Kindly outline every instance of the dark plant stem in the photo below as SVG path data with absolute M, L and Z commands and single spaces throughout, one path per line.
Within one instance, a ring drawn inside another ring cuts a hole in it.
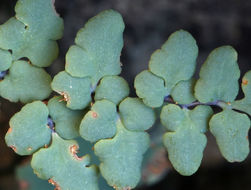
M 52 131 L 53 132 L 55 132 L 55 125 L 51 117 L 49 116 L 47 120 L 47 124 Z
M 181 107 L 181 108 L 185 108 L 194 107 L 198 105 L 204 105 L 213 106 L 217 106 L 223 108 L 231 108 L 231 104 L 229 103 L 228 103 L 221 101 L 218 100 L 216 101 L 205 103 L 204 103 L 197 101 L 193 102 L 189 104 L 179 104 L 173 100 L 170 96 L 166 96 L 168 97 L 165 97 L 164 101 L 171 104 L 175 104 Z
M 1 71 L 0 74 L 0 80 L 4 79 L 4 78 L 8 72 L 8 70 L 4 71 Z

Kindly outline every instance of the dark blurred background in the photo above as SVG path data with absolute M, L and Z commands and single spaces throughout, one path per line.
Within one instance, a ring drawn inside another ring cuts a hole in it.
M 56 0 L 56 9 L 60 15 L 64 20 L 65 27 L 63 39 L 59 40 L 60 53 L 59 57 L 55 62 L 48 70 L 52 76 L 64 69 L 64 57 L 70 45 L 73 44 L 76 33 L 90 17 L 92 17 L 104 9 L 114 9 L 118 11 L 122 14 L 126 26 L 124 34 L 124 46 L 121 59 L 123 66 L 122 76 L 129 82 L 132 91 L 131 95 L 135 96 L 133 88 L 134 77 L 141 71 L 147 68 L 150 55 L 163 44 L 171 33 L 179 29 L 184 29 L 189 31 L 197 41 L 200 50 L 196 75 L 198 74 L 198 70 L 210 51 L 219 46 L 224 45 L 231 45 L 236 49 L 239 54 L 239 65 L 242 77 L 246 71 L 251 69 L 251 0 L 139 0 Z M 208 143 L 201 166 L 197 173 L 190 177 L 184 177 L 180 175 L 172 169 L 168 161 L 159 163 L 155 172 L 163 173 L 164 177 L 156 184 L 139 188 L 142 190 L 154 189 L 159 190 L 179 190 L 188 189 L 197 190 L 201 189 L 206 190 L 251 190 L 251 160 L 250 155 L 243 163 L 227 163 L 220 155 L 218 148 L 215 143 L 215 139 L 208 133 Z M 23 158 L 16 155 L 4 144 L 4 136 L 8 128 L 8 120 L 14 113 L 20 109 L 20 104 L 14 104 L 0 98 L 0 190 L 5 190 L 18 189 L 17 183 L 14 179 L 14 173 L 16 166 L 23 162 Z M 14 7 L 17 0 L 0 0 L 0 24 L 4 23 L 10 16 L 14 16 Z M 238 97 L 242 97 L 241 91 Z

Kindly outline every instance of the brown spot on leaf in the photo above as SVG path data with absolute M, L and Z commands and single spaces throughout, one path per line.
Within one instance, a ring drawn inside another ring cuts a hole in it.
M 16 153 L 17 149 L 15 146 L 11 145 L 10 148 L 14 149 L 12 150 L 15 151 Z
M 28 151 L 32 151 L 32 148 L 30 147 L 27 148 Z
M 93 118 L 97 118 L 98 116 L 96 112 L 92 112 L 92 116 Z
M 244 79 L 243 78 L 242 83 L 243 85 L 247 85 L 248 84 L 248 80 Z

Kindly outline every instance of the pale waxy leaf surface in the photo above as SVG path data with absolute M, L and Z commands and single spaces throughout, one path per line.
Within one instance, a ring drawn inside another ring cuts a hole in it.
M 235 101 L 232 104 L 233 108 L 239 110 L 243 111 L 247 113 L 251 116 L 251 71 L 249 71 L 243 76 L 242 81 L 242 89 L 245 95 L 245 97 L 243 99 Z
M 79 77 L 83 77 L 90 76 L 92 79 L 92 84 L 96 84 L 103 76 L 112 75 L 116 75 L 120 74 L 121 70 L 120 61 L 120 56 L 123 45 L 123 39 L 124 23 L 122 18 L 120 14 L 113 10 L 105 10 L 89 20 L 82 29 L 78 32 L 75 40 L 76 46 L 70 51 L 67 57 L 66 71 L 70 73 L 73 76 Z M 75 57 L 74 59 L 74 54 L 79 58 L 77 61 Z M 84 68 L 86 69 L 79 69 Z
M 163 104 L 164 100 L 164 98 L 167 94 L 167 91 L 164 85 L 164 80 L 151 73 L 150 71 L 146 70 L 138 74 L 135 79 L 134 86 L 136 90 L 136 94 L 140 97 L 147 106 L 152 107 L 159 107 Z
M 192 79 L 185 81 L 181 81 L 175 85 L 171 92 L 171 97 L 172 95 L 173 100 L 179 104 L 188 104 L 194 102 L 196 100 L 194 96 L 194 86 L 196 81 L 192 77 Z
M 29 155 L 33 153 L 40 148 L 45 146 L 49 144 L 51 139 L 51 131 L 47 124 L 47 120 L 49 113 L 48 109 L 44 103 L 40 101 L 37 101 L 27 104 L 22 108 L 20 112 L 16 113 L 10 120 L 10 128 L 5 136 L 5 140 L 8 146 L 10 146 L 17 154 L 22 155 Z
M 12 57 L 10 52 L 5 50 L 0 49 L 0 73 L 1 71 L 5 71 L 7 70 L 11 67 L 12 61 Z
M 152 55 L 149 64 L 149 68 L 151 72 L 158 76 L 163 78 L 165 81 L 165 85 L 169 94 L 172 88 L 181 80 L 187 80 L 191 78 L 194 73 L 195 69 L 198 52 L 198 47 L 195 40 L 190 33 L 183 30 L 179 30 L 171 34 L 167 41 L 163 45 L 160 49 L 155 51 Z
M 212 102 L 219 100 L 227 102 L 232 102 L 236 97 L 238 93 L 239 87 L 238 80 L 240 76 L 240 71 L 237 62 L 237 52 L 230 46 L 223 46 L 213 50 L 209 55 L 207 59 L 202 66 L 199 75 L 200 77 L 195 86 L 195 96 L 199 101 L 203 103 Z
M 98 86 L 95 91 L 95 97 L 94 97 L 96 101 L 99 100 L 106 99 L 113 102 L 113 103 L 118 104 L 125 98 L 129 95 L 129 88 L 128 84 L 122 77 L 118 76 L 106 76 L 102 78 L 99 85 Z
M 38 177 L 42 179 L 49 180 L 57 187 L 63 190 L 67 190 L 71 189 L 78 190 L 98 190 L 97 172 L 97 168 L 94 166 L 89 166 L 90 162 L 90 157 L 87 155 L 83 157 L 79 158 L 76 154 L 78 147 L 77 141 L 71 140 L 65 140 L 61 138 L 55 133 L 53 133 L 52 138 L 52 144 L 47 148 L 43 148 L 34 154 L 32 158 L 31 165 L 34 170 L 34 172 Z
M 203 132 L 205 132 L 207 128 L 207 124 L 213 112 L 210 107 L 206 106 L 197 106 L 194 110 L 182 109 L 178 106 L 173 104 L 170 104 L 163 107 L 162 111 L 160 116 L 162 124 L 170 131 L 164 134 L 163 139 L 164 144 L 167 149 L 169 158 L 173 166 L 180 174 L 188 176 L 191 175 L 197 171 L 201 163 L 202 158 L 204 149 L 206 145 L 207 141 L 206 137 Z
M 128 97 L 122 101 L 119 106 L 119 111 L 121 118 L 122 122 L 124 125 L 128 130 L 137 131 L 143 131 L 149 129 L 154 124 L 156 117 L 155 119 L 155 114 L 153 109 L 145 105 L 139 98 L 134 98 Z
M 17 61 L 13 62 L 8 74 L 4 77 L 4 80 L 0 81 L 0 95 L 4 98 L 8 99 L 12 102 L 16 102 L 20 101 L 23 103 L 31 102 L 33 100 L 42 100 L 48 97 L 52 91 L 50 87 L 51 79 L 50 75 L 44 70 L 44 69 L 33 66 L 27 62 L 25 61 Z
M 117 126 L 117 132 L 115 136 L 111 139 L 106 139 L 98 141 L 95 145 L 94 148 L 95 153 L 99 158 L 101 162 L 100 167 L 101 174 L 105 178 L 109 185 L 119 190 L 122 190 L 128 188 L 134 188 L 138 183 L 140 179 L 141 175 L 141 166 L 143 155 L 149 147 L 150 140 L 148 134 L 144 132 L 135 132 L 127 130 L 119 120 Z
M 244 160 L 247 156 L 249 152 L 248 129 L 249 131 L 250 125 L 250 121 L 247 115 L 245 114 L 239 113 L 234 111 L 230 109 L 226 109 L 221 112 L 213 116 L 209 123 L 210 127 L 210 131 L 215 137 L 220 150 L 223 156 L 230 162 L 235 162 L 235 161 L 239 162 Z
M 73 77 L 66 72 L 62 71 L 57 74 L 53 79 L 53 80 L 51 84 L 53 90 L 57 92 L 61 95 L 64 96 L 64 99 L 67 103 L 67 107 L 74 110 L 78 110 L 86 108 L 90 103 L 91 101 L 91 90 L 92 92 L 91 85 L 91 81 L 89 77 L 81 78 Z
M 199 105 L 201 106 L 196 106 L 193 110 L 189 111 L 189 116 L 194 123 L 200 131 L 200 132 L 204 133 L 208 131 L 208 124 L 210 119 L 213 114 L 213 111 L 211 107 L 209 106 L 205 106 Z
M 40 67 L 44 67 L 49 66 L 52 62 L 57 56 L 58 52 L 58 48 L 57 44 L 55 40 L 61 38 L 63 33 L 63 21 L 57 14 L 52 0 L 19 0 L 15 8 L 16 16 L 11 18 L 4 24 L 0 26 L 0 48 L 6 50 L 12 50 L 12 55 L 14 60 L 18 60 L 19 58 L 26 57 L 32 62 L 32 64 Z
M 52 119 L 55 124 L 55 130 L 62 138 L 67 139 L 71 139 L 75 138 L 79 136 L 79 126 L 82 119 L 86 111 L 78 110 L 72 110 L 66 107 L 66 103 L 62 101 L 62 97 L 58 96 L 59 97 L 54 97 L 48 101 L 48 107 L 51 119 Z
M 88 141 L 93 142 L 97 141 L 101 139 L 109 138 L 113 137 L 116 133 L 116 124 L 119 117 L 117 113 L 116 104 L 107 100 L 102 100 L 100 101 L 96 101 L 91 108 L 91 110 L 86 114 L 81 122 L 80 126 L 80 130 L 79 132 L 82 138 L 83 138 Z

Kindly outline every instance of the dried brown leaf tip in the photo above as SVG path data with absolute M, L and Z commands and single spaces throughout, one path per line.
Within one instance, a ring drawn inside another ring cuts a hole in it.
M 13 151 L 17 152 L 17 148 L 13 145 L 12 145 L 9 147 L 13 149 Z
M 59 100 L 59 102 L 63 101 L 68 102 L 69 100 L 70 99 L 68 94 L 64 92 L 57 92 L 64 97 L 62 98 L 64 99 Z
M 54 186 L 55 186 L 55 189 L 53 190 L 61 190 L 60 186 L 55 182 L 57 181 L 55 181 L 51 178 L 47 181 Z
M 123 189 L 116 187 L 118 186 L 113 185 L 113 188 L 117 190 L 131 190 L 133 188 L 129 187 L 127 187 L 121 188 Z
M 12 128 L 10 127 L 7 132 L 8 134 L 12 132 Z
M 73 144 L 70 148 L 70 152 L 76 160 L 83 160 L 77 156 L 78 151 L 79 147 L 78 146 L 74 144 L 74 146 Z

